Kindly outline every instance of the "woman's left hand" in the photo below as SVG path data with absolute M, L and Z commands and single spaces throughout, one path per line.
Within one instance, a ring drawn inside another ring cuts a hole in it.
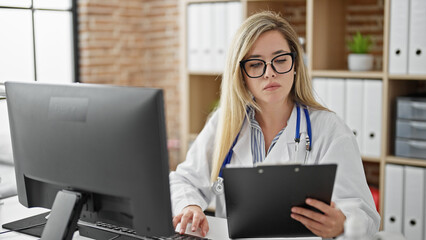
M 346 217 L 340 209 L 336 208 L 335 203 L 331 201 L 331 205 L 327 205 L 326 203 L 313 199 L 306 199 L 306 204 L 319 210 L 325 214 L 322 214 L 305 208 L 299 207 L 294 207 L 290 210 L 292 211 L 291 217 L 296 220 L 300 222 L 314 234 L 323 238 L 330 238 L 335 237 L 343 233 L 344 229 L 344 222 L 346 219 Z

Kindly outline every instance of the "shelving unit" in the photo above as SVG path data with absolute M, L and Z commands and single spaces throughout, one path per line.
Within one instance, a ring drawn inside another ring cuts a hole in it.
M 352 72 L 345 70 L 312 70 L 311 73 L 311 77 L 318 77 L 339 78 L 350 78 L 371 79 L 382 79 L 384 76 L 383 72 L 379 71 L 359 72 Z
M 261 1 L 241 0 L 243 16 L 247 17 L 255 12 L 266 9 L 281 12 L 294 26 L 298 34 L 306 39 L 306 51 L 308 62 L 308 69 L 311 77 L 336 78 L 378 79 L 382 81 L 382 129 L 380 157 L 376 158 L 363 157 L 364 164 L 368 166 L 374 165 L 380 169 L 378 184 L 380 191 L 380 213 L 383 217 L 385 167 L 387 163 L 422 167 L 426 167 L 426 160 L 394 157 L 395 115 L 395 102 L 397 97 L 418 92 L 419 88 L 426 85 L 426 75 L 392 75 L 388 74 L 390 0 L 382 0 L 383 10 L 372 12 L 383 19 L 383 30 L 382 35 L 383 41 L 377 44 L 381 47 L 374 52 L 375 58 L 381 63 L 374 71 L 362 72 L 351 72 L 347 70 L 346 34 L 348 30 L 346 24 L 346 16 L 349 3 L 353 4 L 354 1 L 343 0 L 291 0 Z M 182 138 L 181 143 L 183 160 L 191 140 L 193 141 L 203 126 L 209 113 L 210 102 L 219 96 L 220 86 L 220 72 L 188 72 L 186 66 L 186 7 L 192 3 L 215 2 L 222 2 L 224 1 L 190 0 L 184 0 L 181 4 L 182 17 L 181 21 L 182 31 L 181 45 L 182 63 L 181 68 L 182 90 Z M 294 23 L 291 19 L 296 19 L 289 9 L 295 6 L 300 8 L 301 4 L 305 10 L 298 11 L 298 15 L 303 14 L 304 21 L 298 20 Z M 370 181 L 377 185 L 377 179 Z

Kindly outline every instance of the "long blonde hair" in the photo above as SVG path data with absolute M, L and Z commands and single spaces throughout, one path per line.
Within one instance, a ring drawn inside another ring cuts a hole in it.
M 246 106 L 252 106 L 258 110 L 260 109 L 252 97 L 244 83 L 242 72 L 239 63 L 246 55 L 254 43 L 262 33 L 273 30 L 279 31 L 287 41 L 291 51 L 297 53 L 295 61 L 295 76 L 294 83 L 289 95 L 292 101 L 298 102 L 312 108 L 316 109 L 327 110 L 317 102 L 313 95 L 311 81 L 308 75 L 307 70 L 303 62 L 303 51 L 298 41 L 298 35 L 287 21 L 278 14 L 270 11 L 265 11 L 253 15 L 246 19 L 240 27 L 234 37 L 229 49 L 221 84 L 220 111 L 213 156 L 213 162 L 211 176 L 212 183 L 217 179 L 224 160 L 233 142 L 241 128 L 246 114 Z

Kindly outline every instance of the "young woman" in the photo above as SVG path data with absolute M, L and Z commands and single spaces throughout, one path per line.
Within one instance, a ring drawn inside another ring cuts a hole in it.
M 380 217 L 375 209 L 373 199 L 366 182 L 360 155 L 354 135 L 341 119 L 315 101 L 312 91 L 312 85 L 302 58 L 303 54 L 297 35 L 288 22 L 275 13 L 269 12 L 261 12 L 250 17 L 242 24 L 235 36 L 229 52 L 222 82 L 220 107 L 211 117 L 189 150 L 186 161 L 179 165 L 176 171 L 170 174 L 171 194 L 174 216 L 174 224 L 181 223 L 181 231 L 184 232 L 188 223 L 192 221 L 192 231 L 201 228 L 201 232 L 205 235 L 209 229 L 207 220 L 203 212 L 212 200 L 216 199 L 216 216 L 226 217 L 224 194 L 213 190 L 212 185 L 221 175 L 221 169 L 226 165 L 252 167 L 259 163 L 284 163 L 295 162 L 305 164 L 313 164 L 338 163 L 331 206 L 313 199 L 306 199 L 307 204 L 322 211 L 324 215 L 299 207 L 293 207 L 291 217 L 303 224 L 315 234 L 324 238 L 335 237 L 343 233 L 344 222 L 347 216 L 356 211 L 363 216 L 368 228 L 368 234 L 372 235 L 379 230 Z M 344 201 L 357 201 L 360 207 L 347 207 Z M 295 143 L 295 138 L 298 134 L 296 129 L 298 114 L 300 121 L 299 131 L 300 141 Z

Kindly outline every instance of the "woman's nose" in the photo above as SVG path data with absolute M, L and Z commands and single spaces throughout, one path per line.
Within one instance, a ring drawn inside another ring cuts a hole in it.
M 272 77 L 276 77 L 276 73 L 272 66 L 271 62 L 267 63 L 266 64 L 266 68 L 264 76 L 266 78 Z

